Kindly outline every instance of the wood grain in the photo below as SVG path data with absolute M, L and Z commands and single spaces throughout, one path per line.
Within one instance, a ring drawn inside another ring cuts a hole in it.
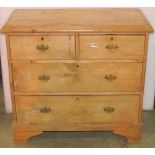
M 2 28 L 1 32 L 7 32 L 5 33 L 16 32 L 29 32 L 33 33 L 40 32 L 93 32 L 109 32 L 113 33 L 117 32 L 134 33 L 151 32 L 154 30 L 153 29 L 146 19 L 143 14 L 139 9 L 133 8 L 97 8 L 79 8 L 75 9 L 70 8 L 72 9 L 21 9 L 15 10 L 11 17 L 9 19 L 5 26 Z
M 16 60 L 30 60 L 37 59 L 41 60 L 52 59 L 75 59 L 75 40 L 74 35 L 61 35 L 63 36 L 57 35 L 46 36 L 44 35 L 39 35 L 37 36 L 10 36 L 9 38 L 10 42 L 11 54 L 11 59 Z M 43 46 L 48 47 L 48 49 L 42 50 L 37 49 L 38 46 Z
M 24 131 L 20 132 L 22 131 L 19 132 L 15 130 L 13 132 L 13 136 L 14 142 L 17 144 L 21 144 L 19 145 L 23 144 L 22 145 L 27 143 L 29 139 L 33 137 L 34 136 L 36 136 L 42 134 L 42 131 Z
M 134 60 L 143 60 L 144 58 L 144 54 L 145 36 L 143 35 L 80 35 L 80 59 L 96 59 L 115 60 L 123 60 L 127 59 Z M 115 48 L 115 46 L 118 48 L 108 49 L 107 50 L 107 46 L 112 46 L 112 44 Z M 95 44 L 96 46 L 94 47 L 91 45 Z
M 104 92 L 94 91 L 81 92 L 83 91 L 77 92 L 67 92 L 69 91 L 65 92 L 37 92 L 31 91 L 27 92 L 23 91 L 17 91 L 12 94 L 15 96 L 29 96 L 29 95 L 33 96 L 37 95 L 50 96 L 54 95 L 58 96 L 63 95 L 67 96 L 69 95 L 73 96 L 74 95 L 81 95 L 85 96 L 86 94 L 86 96 L 91 95 L 89 96 L 95 95 L 97 96 L 108 95 L 106 96 L 111 95 L 139 95 L 142 93 L 140 92 L 136 92 L 132 91 L 130 92 L 128 91 L 124 92 L 126 91 L 118 92 L 119 91 L 115 92 L 111 92 L 113 91 L 107 92 L 108 91 Z
M 13 64 L 14 87 L 15 91 L 23 91 L 27 92 L 32 91 L 40 92 L 38 91 L 47 92 L 68 92 L 87 91 L 85 92 L 94 91 L 108 91 L 113 91 L 111 92 L 118 91 L 137 91 L 137 92 L 141 90 L 141 84 L 142 68 L 142 64 L 140 63 L 90 63 L 66 64 L 57 63 L 53 64 Z M 49 81 L 43 81 L 38 78 L 41 76 L 49 76 Z M 107 77 L 111 76 L 117 78 L 110 80 L 106 79 L 106 75 Z
M 129 143 L 130 142 L 135 143 L 140 142 L 142 131 L 142 125 L 140 124 L 136 124 L 118 123 L 105 123 L 101 124 L 93 123 L 95 124 L 89 123 L 72 123 L 74 124 L 66 123 L 56 123 L 45 125 L 47 124 L 39 125 L 29 125 L 21 122 L 17 124 L 14 124 L 15 133 L 14 131 L 14 138 L 17 138 L 16 143 L 24 143 L 31 137 L 26 138 L 24 138 L 28 136 L 24 136 L 21 138 L 16 137 L 16 133 L 19 135 L 26 133 L 26 134 L 30 132 L 31 136 L 36 136 L 34 135 L 40 134 L 44 131 L 109 131 L 109 130 L 116 134 L 127 137 Z
M 111 131 L 115 133 L 126 137 L 130 141 L 139 141 L 141 137 L 141 119 L 144 85 L 147 52 L 148 40 L 148 33 L 153 31 L 152 27 L 139 9 L 133 8 L 120 8 L 116 9 L 106 8 L 82 8 L 73 9 L 24 9 L 15 11 L 4 26 L 1 31 L 7 33 L 7 41 L 10 83 L 12 96 L 14 117 L 13 120 L 13 136 L 16 143 L 26 143 L 30 137 L 40 134 L 44 131 Z M 44 45 L 40 47 L 47 50 L 38 50 L 38 45 Z
M 139 96 L 133 95 L 128 95 L 119 96 L 121 95 L 117 95 L 115 96 L 48 96 L 50 97 L 42 96 L 33 96 L 35 97 L 29 96 L 16 96 L 15 98 L 17 106 L 17 123 L 20 122 L 36 125 L 34 124 L 48 124 L 65 122 L 66 123 L 138 123 Z M 105 108 L 110 108 L 114 108 L 114 111 L 111 112 L 105 111 Z
M 14 97 L 14 81 L 12 73 L 12 65 L 10 61 L 11 59 L 11 53 L 9 41 L 9 37 L 10 36 L 6 35 L 6 39 L 7 51 L 8 64 L 8 68 L 9 74 L 8 72 L 9 76 L 9 81 L 11 96 L 12 106 L 13 116 L 13 120 L 16 120 L 17 117 L 16 112 L 16 107 L 14 99 L 15 95 Z

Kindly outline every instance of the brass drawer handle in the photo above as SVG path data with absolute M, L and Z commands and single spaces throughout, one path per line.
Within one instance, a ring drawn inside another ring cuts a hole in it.
M 39 75 L 38 79 L 43 82 L 47 82 L 50 78 L 50 76 L 48 75 Z
M 113 52 L 118 49 L 118 45 L 116 44 L 111 43 L 111 44 L 106 45 L 106 49 L 107 49 L 112 52 Z
M 104 109 L 104 112 L 108 113 L 112 113 L 116 110 L 115 109 L 114 107 L 107 106 L 109 107 L 105 107 Z
M 50 113 L 51 112 L 51 108 L 47 107 L 42 107 L 41 109 L 40 107 L 40 112 L 43 113 Z
M 49 46 L 47 45 L 41 44 L 36 47 L 39 51 L 45 51 L 49 49 Z
M 114 75 L 110 74 L 106 75 L 105 74 L 105 79 L 109 81 L 112 81 L 118 78 Z

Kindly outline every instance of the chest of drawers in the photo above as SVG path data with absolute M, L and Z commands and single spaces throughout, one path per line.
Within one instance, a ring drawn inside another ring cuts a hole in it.
M 126 137 L 132 141 L 136 141 L 140 140 L 141 134 L 141 113 L 147 51 L 148 34 L 153 31 L 152 27 L 147 21 L 139 9 L 103 9 L 66 9 L 16 10 L 9 19 L 1 31 L 6 33 L 10 79 L 13 107 L 13 136 L 16 143 L 25 143 L 30 137 L 41 134 L 44 131 L 111 131 L 115 133 Z

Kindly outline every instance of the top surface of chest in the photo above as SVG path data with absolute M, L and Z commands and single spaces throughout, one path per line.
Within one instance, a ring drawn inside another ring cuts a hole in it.
M 151 26 L 146 19 L 143 14 L 139 9 L 120 8 L 114 9 L 106 8 L 85 8 L 81 9 L 80 7 L 76 9 L 23 9 L 15 10 L 5 25 L 0 32 L 13 33 L 24 32 L 28 33 L 43 32 L 92 32 L 115 33 L 141 33 L 152 32 L 153 30 Z

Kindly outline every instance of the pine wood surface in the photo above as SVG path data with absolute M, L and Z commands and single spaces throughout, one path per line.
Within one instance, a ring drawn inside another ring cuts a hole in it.
M 24 123 L 36 125 L 46 124 L 61 123 L 96 123 L 100 124 L 105 123 L 138 123 L 138 108 L 139 96 L 134 95 L 130 96 L 125 95 L 119 96 L 121 95 L 112 96 L 107 96 L 48 96 L 50 97 L 42 96 L 19 96 L 15 97 L 15 101 L 17 105 L 16 112 L 17 110 L 17 123 L 23 122 Z M 105 111 L 110 108 L 112 108 L 112 111 Z
M 80 46 L 79 44 L 80 58 L 78 59 L 96 59 L 115 60 L 123 60 L 127 59 L 134 60 L 143 60 L 144 58 L 144 54 L 145 36 L 143 35 L 80 35 L 79 38 Z M 118 48 L 109 49 L 108 46 L 115 46 Z M 95 44 L 95 46 L 92 45 Z
M 27 92 L 29 91 L 44 92 L 88 92 L 92 91 L 103 92 L 115 92 L 128 91 L 128 92 L 132 91 L 139 92 L 141 89 L 142 65 L 141 63 L 79 63 L 77 64 L 67 63 L 37 64 L 26 64 L 20 63 L 22 64 L 13 64 L 14 91 L 18 91 Z M 49 78 L 47 81 L 39 79 L 40 76 L 45 76 Z M 111 77 L 113 79 L 107 79 Z
M 141 110 L 142 106 L 148 41 L 148 32 L 154 31 L 140 10 L 129 8 L 116 9 L 90 8 L 77 9 L 42 9 L 16 10 L 2 29 L 1 32 L 5 32 L 7 36 L 7 43 L 10 83 L 13 105 L 13 111 L 14 115 L 13 124 L 13 136 L 16 143 L 25 143 L 33 136 L 39 135 L 44 131 L 111 131 L 117 134 L 127 137 L 129 141 L 140 141 L 141 135 Z
M 39 35 L 37 36 L 10 36 L 9 40 L 10 40 L 11 55 L 11 59 L 29 60 L 34 59 L 74 59 L 75 57 L 75 40 L 74 35 L 61 35 L 63 36 L 58 35 L 44 36 Z M 38 46 L 43 46 L 48 47 L 48 49 L 42 50 L 38 49 Z M 23 54 L 21 56 L 21 50 Z
M 75 9 L 71 8 L 72 9 L 23 9 L 15 10 L 14 12 L 6 24 L 2 29 L 1 32 L 29 32 L 33 33 L 38 32 L 90 32 L 107 32 L 116 33 L 114 32 L 125 33 L 137 32 L 139 33 L 148 32 L 152 32 L 153 28 L 151 27 L 141 11 L 139 9 L 133 8 L 97 8 L 82 8 L 84 9 L 79 8 Z

